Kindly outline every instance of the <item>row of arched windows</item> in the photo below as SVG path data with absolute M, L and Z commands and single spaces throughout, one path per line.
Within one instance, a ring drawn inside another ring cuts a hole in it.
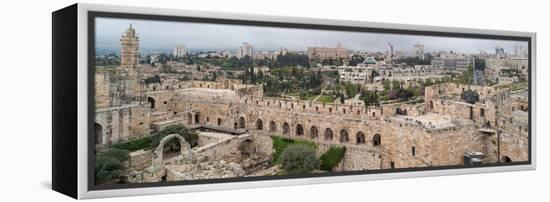
M 348 131 L 344 129 L 339 131 L 339 137 L 338 141 L 341 143 L 347 143 L 352 142 L 356 144 L 366 144 L 366 137 L 364 133 L 360 131 L 355 134 L 355 140 L 351 140 Z M 330 128 L 326 128 L 323 132 L 322 136 L 323 140 L 328 141 L 332 141 L 334 138 L 334 131 Z M 308 138 L 315 139 L 319 138 L 319 129 L 315 126 L 311 126 L 309 129 Z M 302 124 L 296 124 L 294 132 L 296 136 L 304 136 L 305 132 L 304 128 Z M 282 134 L 287 135 L 291 133 L 290 125 L 286 122 L 283 122 L 281 130 Z M 371 142 L 373 146 L 379 146 L 381 143 L 381 138 L 380 134 L 375 134 L 372 139 Z M 270 121 L 267 130 L 271 132 L 278 132 L 277 125 L 274 121 Z M 262 120 L 258 119 L 255 124 L 255 130 L 264 130 L 264 124 Z

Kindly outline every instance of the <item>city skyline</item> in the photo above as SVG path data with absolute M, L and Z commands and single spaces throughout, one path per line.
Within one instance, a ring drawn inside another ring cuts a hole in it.
M 205 23 L 173 22 L 150 20 L 96 18 L 96 48 L 116 48 L 119 43 L 119 37 L 127 29 L 130 24 L 135 28 L 140 40 L 140 49 L 170 49 L 179 44 L 183 44 L 190 50 L 208 50 L 217 51 L 222 50 L 235 51 L 245 42 L 250 43 L 257 51 L 285 48 L 291 50 L 305 50 L 309 47 L 334 47 L 339 44 L 348 49 L 356 51 L 379 52 L 390 51 L 387 42 L 393 43 L 396 51 L 407 52 L 414 52 L 414 44 L 419 43 L 423 44 L 426 52 L 451 51 L 470 54 L 477 53 L 482 50 L 488 53 L 495 53 L 495 47 L 502 47 L 506 53 L 514 53 L 514 46 L 522 46 L 527 49 L 528 44 L 524 41 L 513 41 L 463 38 L 377 33 L 304 29 L 263 27 L 257 26 L 228 25 Z

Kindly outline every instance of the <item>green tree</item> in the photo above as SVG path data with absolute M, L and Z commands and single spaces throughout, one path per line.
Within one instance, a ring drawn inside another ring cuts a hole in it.
M 95 183 L 97 184 L 110 183 L 108 182 L 116 183 L 116 182 L 122 173 L 125 167 L 124 166 L 123 161 L 128 160 L 129 156 L 128 157 L 129 152 L 125 150 L 117 149 L 112 148 L 106 151 L 97 153 L 95 156 Z
M 332 171 L 332 169 L 340 163 L 341 159 L 344 158 L 345 153 L 347 148 L 343 147 L 330 147 L 320 158 L 321 162 L 320 169 L 323 170 L 328 171 Z
M 320 160 L 316 158 L 315 151 L 316 150 L 311 147 L 304 145 L 290 145 L 283 151 L 280 157 L 279 161 L 281 162 L 281 166 L 287 174 L 305 174 L 309 173 L 314 170 L 319 168 L 320 164 Z

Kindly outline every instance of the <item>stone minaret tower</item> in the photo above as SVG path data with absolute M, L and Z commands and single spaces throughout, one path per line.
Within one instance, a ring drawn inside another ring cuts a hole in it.
M 118 86 L 121 92 L 120 96 L 122 104 L 137 103 L 143 102 L 143 87 L 141 84 L 141 80 L 138 67 L 138 58 L 139 40 L 134 29 L 130 23 L 130 27 L 126 31 L 121 37 L 121 53 L 120 57 L 121 73 Z
M 120 42 L 121 40 L 121 53 L 120 57 L 121 65 L 122 68 L 134 68 L 137 66 L 138 60 L 138 56 L 139 40 L 132 25 L 130 23 L 130 26 L 125 33 L 121 37 Z

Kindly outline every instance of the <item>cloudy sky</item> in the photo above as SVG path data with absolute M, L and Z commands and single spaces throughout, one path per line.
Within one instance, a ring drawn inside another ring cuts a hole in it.
M 506 52 L 513 52 L 514 45 L 521 45 L 527 48 L 527 42 L 479 39 L 472 39 L 449 37 L 441 37 L 374 33 L 302 29 L 231 25 L 146 20 L 105 18 L 96 18 L 96 48 L 118 48 L 120 44 L 120 35 L 132 24 L 140 38 L 140 48 L 156 49 L 171 48 L 178 43 L 184 44 L 188 49 L 211 50 L 236 50 L 244 41 L 249 43 L 257 50 L 274 50 L 282 47 L 292 50 L 304 50 L 309 46 L 318 46 L 333 47 L 340 43 L 345 48 L 362 51 L 389 51 L 386 41 L 392 43 L 398 51 L 412 51 L 415 43 L 419 42 L 425 45 L 425 51 L 455 51 L 463 53 L 472 53 L 481 50 L 493 53 L 495 46 L 503 47 Z

